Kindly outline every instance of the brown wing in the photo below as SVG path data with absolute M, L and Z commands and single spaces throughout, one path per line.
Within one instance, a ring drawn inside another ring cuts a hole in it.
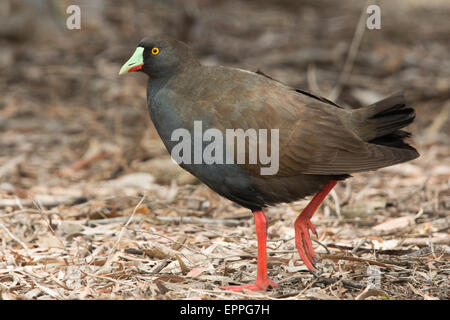
M 199 90 L 206 94 L 211 86 L 217 86 L 226 81 L 227 89 L 207 99 L 202 99 L 202 93 L 197 98 L 199 103 L 213 103 L 215 112 L 212 118 L 214 126 L 222 130 L 241 128 L 245 130 L 250 128 L 257 129 L 279 129 L 279 170 L 277 176 L 293 176 L 301 174 L 320 174 L 327 175 L 344 174 L 377 169 L 405 161 L 402 151 L 394 148 L 369 143 L 361 139 L 352 128 L 353 111 L 343 109 L 310 95 L 304 94 L 262 75 L 236 69 L 222 68 L 214 68 L 215 80 L 203 84 L 205 90 Z M 253 175 L 260 175 L 260 165 L 241 165 Z

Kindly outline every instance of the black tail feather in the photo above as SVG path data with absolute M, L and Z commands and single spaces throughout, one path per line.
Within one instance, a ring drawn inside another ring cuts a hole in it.
M 373 126 L 375 133 L 368 142 L 379 145 L 408 150 L 416 150 L 406 142 L 404 140 L 410 137 L 411 134 L 401 129 L 407 126 L 413 122 L 416 115 L 414 109 L 408 106 L 402 93 L 398 93 L 367 107 L 368 116 L 368 120 Z
M 413 122 L 415 118 L 415 113 L 414 109 L 409 107 L 407 108 L 405 104 L 399 104 L 387 109 L 372 116 L 369 118 L 376 121 L 376 138 L 384 136 L 394 132 L 405 127 Z
M 404 139 L 408 138 L 412 135 L 410 133 L 402 130 L 399 130 L 392 133 L 374 139 L 370 141 L 369 142 L 374 144 L 387 146 L 396 148 L 407 149 L 409 150 L 414 149 L 409 144 L 404 141 Z

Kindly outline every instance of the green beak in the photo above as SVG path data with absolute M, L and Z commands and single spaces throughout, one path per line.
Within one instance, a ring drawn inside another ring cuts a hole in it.
M 137 47 L 135 51 L 128 61 L 122 66 L 119 72 L 119 76 L 120 75 L 131 72 L 141 70 L 143 65 L 144 65 L 143 58 L 144 47 Z

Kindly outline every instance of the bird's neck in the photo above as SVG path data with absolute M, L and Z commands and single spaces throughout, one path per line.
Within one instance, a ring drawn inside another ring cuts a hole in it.
M 149 76 L 148 83 L 147 91 L 148 97 L 154 96 L 171 81 L 176 78 L 187 74 L 194 73 L 197 68 L 202 66 L 198 63 L 193 63 L 177 67 L 177 68 L 170 71 L 171 72 L 166 71 L 160 74 L 154 72 Z
M 149 101 L 153 99 L 162 88 L 171 80 L 172 76 L 167 76 L 163 77 L 149 77 L 148 81 L 147 90 L 147 100 Z

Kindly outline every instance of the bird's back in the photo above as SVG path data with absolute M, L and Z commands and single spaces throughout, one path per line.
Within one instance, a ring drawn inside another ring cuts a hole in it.
M 419 154 L 402 141 L 407 136 L 398 131 L 411 120 L 410 108 L 406 108 L 402 96 L 395 96 L 381 103 L 381 107 L 371 106 L 357 110 L 346 110 L 322 98 L 293 89 L 264 75 L 234 68 L 198 66 L 177 75 L 168 81 L 149 102 L 158 105 L 150 108 L 152 117 L 162 138 L 170 152 L 175 144 L 170 141 L 170 133 L 181 127 L 193 133 L 195 121 L 202 121 L 202 131 L 214 128 L 225 134 L 227 129 L 279 130 L 279 140 L 277 146 L 279 150 L 279 167 L 277 173 L 270 175 L 261 175 L 262 163 L 246 164 L 181 165 L 219 193 L 236 202 L 248 207 L 247 201 L 252 201 L 252 207 L 292 201 L 314 193 L 330 180 L 340 180 L 355 172 L 373 170 L 412 159 Z M 248 160 L 249 151 L 247 143 L 245 153 Z M 382 140 L 391 134 L 390 139 Z M 384 126 L 384 131 L 379 130 Z

